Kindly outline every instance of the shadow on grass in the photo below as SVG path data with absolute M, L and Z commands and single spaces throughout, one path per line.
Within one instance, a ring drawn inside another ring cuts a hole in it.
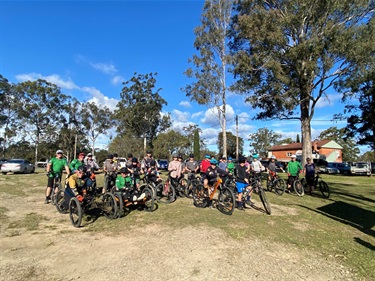
M 354 237 L 354 241 L 355 241 L 365 247 L 373 251 L 375 251 L 375 246 L 370 243 L 365 241 L 358 237 Z
M 336 195 L 348 197 L 360 200 L 366 201 L 371 203 L 375 203 L 375 200 L 366 197 L 361 195 L 357 195 L 352 193 L 346 193 L 337 191 L 333 191 L 332 194 L 336 194 Z
M 375 231 L 371 229 L 375 226 L 375 221 L 374 219 L 375 215 L 373 211 L 365 210 L 359 207 L 351 205 L 342 201 L 338 201 L 315 209 L 310 208 L 306 206 L 300 205 L 300 207 L 313 211 L 345 224 L 349 225 L 371 236 L 375 237 Z

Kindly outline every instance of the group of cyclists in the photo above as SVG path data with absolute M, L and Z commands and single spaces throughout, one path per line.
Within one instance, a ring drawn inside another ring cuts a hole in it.
M 194 155 L 190 154 L 188 160 L 184 161 L 181 155 L 173 154 L 168 166 L 168 178 L 172 184 L 177 184 L 187 174 L 188 179 L 200 174 L 204 186 L 206 190 L 207 196 L 210 196 L 212 187 L 219 177 L 224 179 L 229 176 L 234 177 L 236 184 L 237 194 L 237 209 L 244 210 L 242 199 L 242 191 L 246 188 L 250 189 L 251 177 L 260 176 L 262 171 L 267 171 L 269 177 L 275 175 L 277 168 L 283 169 L 276 164 L 276 156 L 271 156 L 267 167 L 265 168 L 259 160 L 259 156 L 255 153 L 252 157 L 252 161 L 247 161 L 246 157 L 240 155 L 237 166 L 231 157 L 222 157 L 218 160 L 214 157 L 208 155 L 199 163 L 194 159 Z M 103 165 L 103 170 L 105 173 L 102 194 L 109 192 L 112 187 L 117 191 L 122 191 L 125 197 L 129 200 L 135 202 L 143 199 L 145 195 L 139 190 L 141 178 L 141 175 L 147 175 L 149 181 L 157 183 L 162 181 L 159 174 L 157 161 L 152 157 L 152 151 L 147 151 L 145 157 L 140 161 L 129 152 L 125 165 L 121 167 L 116 153 L 108 156 Z M 80 152 L 77 158 L 71 161 L 70 165 L 63 156 L 63 150 L 57 150 L 55 157 L 51 158 L 46 168 L 48 177 L 45 202 L 46 204 L 50 203 L 50 198 L 55 177 L 61 178 L 64 169 L 67 174 L 65 194 L 67 202 L 74 196 L 82 196 L 81 192 L 83 187 L 92 184 L 90 175 L 100 168 L 93 157 L 92 153 L 85 154 Z M 292 155 L 286 170 L 288 174 L 288 184 L 286 192 L 290 193 L 293 182 L 300 173 L 305 173 L 305 177 L 311 193 L 314 189 L 314 184 L 315 166 L 310 157 L 307 158 L 307 163 L 303 169 L 300 162 L 296 161 L 296 155 Z M 247 201 L 250 202 L 251 192 L 248 195 Z

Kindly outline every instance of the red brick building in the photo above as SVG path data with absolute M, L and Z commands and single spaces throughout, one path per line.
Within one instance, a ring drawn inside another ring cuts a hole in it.
M 319 158 L 319 155 L 326 155 L 326 162 L 342 162 L 342 147 L 333 140 L 324 140 L 318 141 L 316 140 L 312 142 L 312 149 L 313 153 L 312 158 Z M 302 155 L 302 143 L 292 143 L 290 144 L 279 145 L 271 147 L 268 153 L 268 156 L 274 155 L 279 161 L 284 161 L 286 162 L 290 160 L 290 155 L 296 154 L 297 157 Z

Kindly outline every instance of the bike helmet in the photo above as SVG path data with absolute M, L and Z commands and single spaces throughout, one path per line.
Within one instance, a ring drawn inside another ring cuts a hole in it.
M 245 163 L 246 162 L 246 158 L 242 156 L 240 156 L 239 159 L 239 163 Z
M 211 158 L 210 155 L 206 154 L 205 157 L 206 158 L 208 159 Z
M 152 152 L 153 151 L 149 150 L 145 153 L 148 154 L 152 154 Z
M 311 160 L 311 158 L 309 157 L 307 157 L 306 160 Z
M 194 158 L 194 154 L 190 154 L 189 156 L 190 158 Z
M 87 169 L 86 166 L 83 165 L 79 166 L 76 170 L 76 171 L 86 173 Z
M 119 154 L 115 153 L 114 152 L 113 157 L 118 157 L 118 155 Z
M 296 158 L 296 155 L 294 154 L 290 156 L 292 157 L 290 158 Z
M 137 163 L 138 161 L 139 160 L 135 157 L 133 157 L 132 160 L 133 163 Z
M 111 153 L 109 156 L 108 154 L 108 159 L 113 159 L 113 155 Z
M 232 161 L 232 157 L 228 157 L 228 161 Z
M 57 149 L 56 154 L 63 154 L 63 151 L 62 150 L 58 150 Z
M 211 159 L 210 161 L 210 165 L 211 164 L 217 165 L 218 161 L 215 159 Z
M 274 159 L 275 159 L 277 158 L 273 155 L 269 158 Z
M 259 157 L 259 155 L 257 154 L 253 154 L 252 158 L 253 156 L 253 159 L 258 159 Z
M 128 174 L 129 172 L 129 170 L 125 167 L 124 167 L 120 169 L 120 173 Z
M 155 160 L 151 160 L 150 162 L 150 166 L 156 166 L 156 161 Z
M 132 153 L 128 153 L 128 158 L 132 158 L 133 156 L 133 154 Z

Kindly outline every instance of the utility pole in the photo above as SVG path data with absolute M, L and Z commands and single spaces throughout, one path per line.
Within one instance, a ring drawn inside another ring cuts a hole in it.
M 238 130 L 238 115 L 236 115 L 236 157 L 237 161 L 238 159 L 239 154 L 238 156 L 239 145 Z

